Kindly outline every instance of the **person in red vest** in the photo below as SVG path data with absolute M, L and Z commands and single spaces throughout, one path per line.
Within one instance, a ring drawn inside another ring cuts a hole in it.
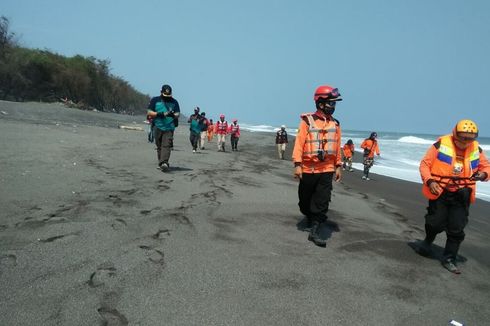
M 326 240 L 320 237 L 320 225 L 326 221 L 331 195 L 333 180 L 339 182 L 341 178 L 342 167 L 341 154 L 341 131 L 339 121 L 333 118 L 332 114 L 334 113 L 337 102 L 342 100 L 338 89 L 327 85 L 323 85 L 317 88 L 314 95 L 314 99 L 317 111 L 301 115 L 301 119 L 293 150 L 294 176 L 300 180 L 298 190 L 300 211 L 312 225 L 308 240 L 323 248 L 326 244 Z
M 355 148 L 352 140 L 350 138 L 343 147 L 343 170 L 347 170 L 351 172 L 353 172 L 352 165 L 352 160 L 354 153 Z
M 216 123 L 215 128 L 215 132 L 217 136 L 217 139 L 218 151 L 225 151 L 225 148 L 226 136 L 228 132 L 228 124 L 226 120 L 225 122 L 225 115 L 221 114 L 219 119 Z
M 239 140 L 240 134 L 240 128 L 237 122 L 238 121 L 237 119 L 233 119 L 232 123 L 229 128 L 229 132 L 231 136 L 231 141 L 232 151 L 237 151 L 237 145 Z
M 476 186 L 476 181 L 488 181 L 490 174 L 490 163 L 476 140 L 478 136 L 478 127 L 472 120 L 461 120 L 455 126 L 452 133 L 441 137 L 431 146 L 421 161 L 419 169 L 423 183 L 422 193 L 429 200 L 425 222 L 426 237 L 417 249 L 418 253 L 424 256 L 432 256 L 432 250 L 431 246 L 438 233 L 445 231 L 447 238 L 443 256 L 442 265 L 451 272 L 457 274 L 462 273 L 457 265 L 456 260 L 460 245 L 465 237 L 464 229 L 468 222 L 470 204 L 475 202 Z

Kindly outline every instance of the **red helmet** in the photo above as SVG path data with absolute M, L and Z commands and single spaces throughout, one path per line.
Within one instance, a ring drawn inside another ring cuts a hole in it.
M 233 119 L 232 122 L 237 122 L 238 120 L 237 119 Z
M 218 117 L 223 118 L 225 118 L 225 116 L 226 115 L 222 114 Z
M 314 95 L 314 100 L 315 102 L 319 100 L 321 98 L 327 99 L 329 100 L 340 101 L 342 100 L 341 95 L 339 92 L 338 88 L 334 88 L 328 85 L 322 85 L 317 88 Z

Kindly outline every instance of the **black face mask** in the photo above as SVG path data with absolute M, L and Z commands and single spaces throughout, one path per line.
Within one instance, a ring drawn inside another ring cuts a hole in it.
M 331 108 L 325 107 L 323 110 L 323 112 L 327 115 L 331 115 L 335 112 L 335 108 Z

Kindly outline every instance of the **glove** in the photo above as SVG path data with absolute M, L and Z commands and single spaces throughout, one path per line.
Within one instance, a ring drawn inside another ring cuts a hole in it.
M 159 112 L 158 114 L 157 112 L 157 117 L 159 118 L 163 118 L 167 116 L 168 114 L 168 112 Z

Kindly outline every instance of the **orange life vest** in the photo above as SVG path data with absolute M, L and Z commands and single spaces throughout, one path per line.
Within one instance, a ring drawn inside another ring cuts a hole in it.
M 473 204 L 475 200 L 476 186 L 476 182 L 469 179 L 478 168 L 480 156 L 478 141 L 474 141 L 464 150 L 464 157 L 457 157 L 456 153 L 456 149 L 452 139 L 452 135 L 445 135 L 439 139 L 440 143 L 437 156 L 431 167 L 431 173 L 432 179 L 439 183 L 441 187 L 449 191 L 456 191 L 463 188 L 472 188 L 470 200 Z M 424 183 L 422 190 L 424 196 L 430 200 L 436 200 L 440 195 L 435 195 L 430 192 L 430 188 Z
M 337 153 L 338 133 L 339 126 L 336 121 L 332 119 L 324 120 L 318 120 L 316 124 L 312 114 L 305 114 L 301 116 L 307 118 L 309 127 L 307 137 L 303 149 L 303 161 L 321 161 L 325 160 L 327 156 L 332 156 L 334 161 Z M 323 155 L 323 159 L 319 156 Z
M 344 156 L 347 158 L 351 158 L 352 157 L 353 149 L 354 151 L 354 146 L 353 144 L 351 145 L 345 144 L 343 147 Z

